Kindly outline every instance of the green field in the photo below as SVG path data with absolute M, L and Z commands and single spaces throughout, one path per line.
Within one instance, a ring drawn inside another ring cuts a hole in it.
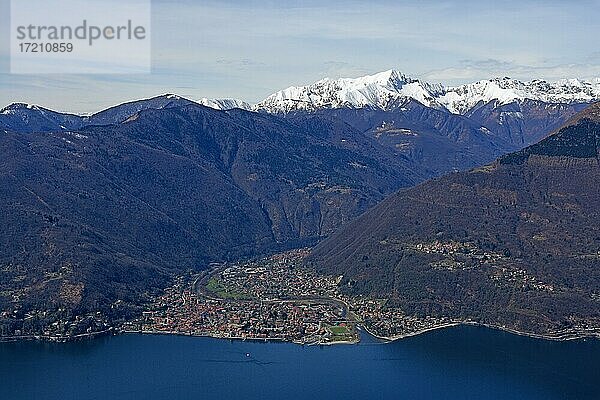
M 328 328 L 334 336 L 342 336 L 350 334 L 348 327 L 344 326 L 329 326 Z
M 355 335 L 350 327 L 345 326 L 327 325 L 326 329 L 330 331 L 332 336 L 331 335 L 330 341 L 336 342 L 337 341 L 350 341 L 355 339 Z
M 225 285 L 216 277 L 211 277 L 206 286 L 206 289 L 214 294 L 219 297 L 224 299 L 243 300 L 248 300 L 252 298 L 251 296 L 246 293 L 241 292 L 237 291 L 231 289 Z

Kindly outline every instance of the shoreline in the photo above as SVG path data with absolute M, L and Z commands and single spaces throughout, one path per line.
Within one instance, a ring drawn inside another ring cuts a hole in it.
M 94 339 L 94 338 L 112 334 L 116 333 L 114 328 L 110 328 L 105 330 L 101 331 L 75 335 L 68 337 L 57 336 L 39 335 L 30 335 L 8 336 L 0 336 L 0 343 L 6 343 L 24 341 L 36 341 L 41 342 L 60 343 L 64 343 L 74 341 Z
M 431 327 L 416 331 L 394 336 L 387 337 L 385 336 L 380 336 L 374 333 L 365 326 L 361 325 L 362 328 L 370 335 L 375 338 L 388 342 L 392 342 L 403 339 L 420 335 L 429 332 L 461 325 L 460 321 L 453 323 L 448 323 Z
M 108 335 L 116 336 L 122 334 L 128 335 L 132 334 L 149 335 L 166 335 L 183 336 L 235 341 L 270 342 L 289 343 L 304 346 L 356 345 L 363 341 L 359 332 L 359 340 L 326 342 L 305 342 L 276 337 L 270 338 L 240 337 L 231 337 L 207 334 L 178 332 L 174 331 L 128 331 L 111 328 L 103 331 L 82 334 L 71 337 L 59 337 L 38 335 L 5 336 L 0 338 L 0 343 L 6 343 L 24 341 L 31 341 L 61 343 L 82 340 L 87 340 Z M 580 332 L 558 332 L 551 334 L 539 334 L 520 331 L 506 327 L 468 321 L 452 322 L 439 325 L 417 331 L 389 337 L 377 335 L 364 325 L 358 323 L 357 326 L 373 338 L 389 343 L 400 340 L 421 335 L 429 332 L 463 325 L 468 326 L 482 327 L 511 334 L 535 339 L 562 342 L 586 339 L 593 339 L 600 340 L 600 331 Z
M 343 344 L 356 344 L 360 342 L 360 340 L 327 342 L 322 343 L 318 342 L 305 342 L 294 340 L 288 340 L 284 338 L 275 337 L 269 338 L 243 337 L 231 337 L 207 334 L 189 333 L 170 331 L 122 331 L 116 334 L 163 335 L 168 335 L 181 336 L 205 338 L 209 338 L 221 340 L 239 341 L 268 342 L 289 343 L 304 346 L 325 346 Z
M 362 326 L 370 335 L 376 338 L 387 342 L 391 342 L 420 335 L 428 332 L 458 326 L 469 326 L 482 327 L 515 335 L 537 339 L 558 342 L 562 342 L 585 339 L 595 339 L 600 340 L 600 330 L 587 332 L 557 332 L 553 334 L 539 334 L 528 332 L 519 331 L 515 329 L 489 324 L 481 323 L 470 321 L 462 321 L 443 324 L 417 331 L 390 337 L 376 335 L 367 328 Z
M 465 321 L 460 324 L 464 325 L 484 327 L 490 329 L 497 330 L 520 336 L 528 337 L 536 339 L 546 340 L 560 342 L 570 341 L 590 338 L 600 340 L 600 329 L 596 329 L 595 331 L 583 332 L 572 332 L 574 331 L 557 332 L 553 334 L 539 334 L 519 331 L 515 329 L 488 324 L 472 322 L 473 321 Z

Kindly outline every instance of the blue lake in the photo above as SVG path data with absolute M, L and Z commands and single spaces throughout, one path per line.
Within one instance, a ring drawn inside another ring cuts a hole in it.
M 28 342 L 14 343 L 0 343 L 0 399 L 245 399 L 520 399 L 600 399 L 600 341 L 591 339 L 566 342 L 543 341 L 478 327 L 460 326 L 384 344 L 366 336 L 359 345 L 341 345 L 326 347 L 313 347 L 282 343 L 245 342 L 177 336 L 125 335 L 64 344 Z

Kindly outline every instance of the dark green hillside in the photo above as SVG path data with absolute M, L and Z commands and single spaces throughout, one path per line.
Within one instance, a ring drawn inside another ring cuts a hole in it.
M 545 332 L 568 327 L 600 324 L 600 173 L 599 159 L 600 124 L 589 116 L 600 108 L 597 104 L 555 134 L 539 143 L 516 153 L 503 157 L 493 165 L 429 181 L 414 188 L 400 191 L 315 248 L 310 261 L 322 271 L 344 275 L 343 288 L 349 292 L 367 294 L 390 299 L 389 304 L 400 307 L 410 314 L 448 316 L 467 319 L 534 332 Z

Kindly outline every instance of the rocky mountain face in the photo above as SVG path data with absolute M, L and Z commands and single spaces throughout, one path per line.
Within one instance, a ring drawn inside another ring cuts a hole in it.
M 377 111 L 397 114 L 403 112 L 405 103 L 416 102 L 428 108 L 468 118 L 476 128 L 485 129 L 491 138 L 497 139 L 499 147 L 508 144 L 513 151 L 539 141 L 571 117 L 591 103 L 600 99 L 600 79 L 588 81 L 569 79 L 553 82 L 538 80 L 524 82 L 508 78 L 497 78 L 454 87 L 446 87 L 411 78 L 393 69 L 370 76 L 352 79 L 322 80 L 307 86 L 291 87 L 275 93 L 256 105 L 251 109 L 277 114 L 284 114 L 302 112 L 316 112 L 341 109 Z M 406 114 L 402 120 L 417 124 L 422 121 L 410 120 L 411 116 Z M 404 126 L 395 126 L 399 129 L 412 129 L 405 121 Z M 365 127 L 365 131 L 374 130 L 377 126 Z
M 220 111 L 194 104 L 145 109 L 114 125 L 94 125 L 75 130 L 39 132 L 3 132 L 0 136 L 0 181 L 0 223 L 3 227 L 0 233 L 0 310 L 48 309 L 127 311 L 124 304 L 135 305 L 146 293 L 164 285 L 170 271 L 204 268 L 210 262 L 241 258 L 279 249 L 313 243 L 374 205 L 399 187 L 410 186 L 425 178 L 409 160 L 387 153 L 387 149 L 372 142 L 348 125 L 315 116 L 294 120 L 240 110 Z M 123 119 L 120 110 L 110 110 L 111 118 Z
M 538 100 L 525 100 L 503 104 L 495 100 L 470 110 L 465 116 L 474 122 L 483 125 L 489 132 L 493 132 L 495 137 L 500 138 L 514 149 L 518 149 L 536 143 L 558 128 L 574 115 L 588 107 L 588 103 L 548 103 Z
M 289 119 L 291 114 L 297 118 L 312 114 L 322 117 L 339 120 L 353 127 L 370 140 L 386 148 L 400 158 L 405 157 L 423 170 L 428 178 L 454 171 L 465 170 L 491 162 L 499 156 L 510 152 L 512 148 L 511 143 L 493 135 L 489 130 L 465 117 L 425 106 L 412 99 L 405 101 L 396 108 L 387 111 L 367 108 L 355 109 L 346 108 L 318 110 L 312 113 L 296 112 L 285 116 Z
M 246 102 L 240 100 L 228 98 L 226 99 L 214 99 L 202 98 L 198 103 L 205 106 L 210 107 L 214 109 L 221 110 L 241 109 L 251 111 L 253 107 L 252 105 Z
M 406 313 L 421 316 L 431 315 L 465 319 L 530 332 L 543 333 L 576 327 L 584 329 L 586 324 L 599 326 L 600 248 L 600 106 L 595 105 L 574 117 L 560 130 L 539 143 L 503 157 L 492 164 L 466 172 L 451 174 L 394 194 L 315 248 L 310 261 L 323 272 L 343 275 L 342 287 L 349 292 L 389 299 L 389 305 L 403 309 Z
M 257 111 L 265 111 L 271 113 L 288 113 L 294 111 L 313 111 L 325 108 L 350 108 L 359 109 L 364 107 L 386 110 L 394 108 L 399 100 L 414 99 L 426 106 L 439 108 L 443 107 L 435 98 L 444 93 L 444 88 L 440 85 L 434 85 L 411 78 L 395 70 L 391 70 L 372 75 L 353 79 L 347 78 L 333 80 L 324 79 L 310 85 L 297 87 L 293 86 L 275 93 L 253 107 Z
M 542 80 L 534 80 L 525 82 L 505 77 L 480 81 L 455 87 L 449 87 L 444 90 L 438 101 L 444 105 L 451 113 L 467 114 L 475 108 L 490 102 L 495 102 L 500 105 L 504 105 L 516 102 L 518 103 L 528 100 L 538 101 L 543 103 L 554 104 L 588 103 L 599 100 L 600 94 L 600 78 L 588 81 L 576 79 L 565 79 L 554 82 L 549 82 Z

